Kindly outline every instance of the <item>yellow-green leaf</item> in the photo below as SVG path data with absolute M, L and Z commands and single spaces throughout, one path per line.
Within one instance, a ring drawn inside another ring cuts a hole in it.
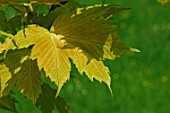
M 41 27 L 37 25 L 33 24 L 34 25 L 28 25 L 25 29 L 20 31 L 15 35 L 14 39 L 19 49 L 20 48 L 26 48 L 30 46 L 31 45 L 35 44 L 36 41 L 39 36 L 41 36 L 46 32 L 48 31 L 42 27 Z
M 6 88 L 8 80 L 12 77 L 11 73 L 10 73 L 8 68 L 5 64 L 1 63 L 3 64 L 0 64 L 0 98 L 2 95 L 2 93 L 5 88 Z
M 4 51 L 9 51 L 7 50 L 11 49 L 15 48 L 13 44 L 11 39 L 10 38 L 6 38 L 4 43 L 1 43 L 0 41 L 0 53 L 2 53 Z
M 105 66 L 104 65 L 102 61 L 99 61 L 95 59 L 91 59 L 89 62 L 89 59 L 86 57 L 88 56 L 86 56 L 78 50 L 75 49 L 69 50 L 70 51 L 70 55 L 69 55 L 70 57 L 73 61 L 78 69 L 78 70 L 82 75 L 84 71 L 88 77 L 91 81 L 93 81 L 93 77 L 94 78 L 100 82 L 103 82 L 101 81 L 105 82 L 110 90 L 111 91 L 110 85 L 111 83 L 111 79 L 109 73 L 110 75 L 109 69 Z
M 64 84 L 70 77 L 70 72 L 71 68 L 67 53 L 67 50 L 61 49 L 65 44 L 63 39 L 62 41 L 62 37 L 64 36 L 54 34 L 54 33 L 47 32 L 42 35 L 38 36 L 38 39 L 34 46 L 32 50 L 32 54 L 31 55 L 33 59 L 37 58 L 37 61 L 40 71 L 43 67 L 47 77 L 48 75 L 50 79 L 55 82 L 58 87 L 58 93 Z

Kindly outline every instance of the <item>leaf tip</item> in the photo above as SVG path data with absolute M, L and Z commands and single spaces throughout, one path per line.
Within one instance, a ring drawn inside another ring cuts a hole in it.
M 130 51 L 135 52 L 142 52 L 138 49 L 134 48 L 130 48 Z

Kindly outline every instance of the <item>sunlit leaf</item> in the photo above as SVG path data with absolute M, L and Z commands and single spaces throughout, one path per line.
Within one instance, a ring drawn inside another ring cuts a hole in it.
M 4 52 L 2 51 L 6 51 L 6 52 L 10 49 L 16 48 L 15 47 L 13 44 L 11 39 L 10 38 L 6 38 L 4 43 L 1 43 L 0 41 L 0 53 Z
M 0 63 L 0 96 L 2 96 L 2 93 L 5 88 L 6 88 L 8 80 L 12 77 L 11 72 L 10 74 L 9 70 L 6 65 L 2 63 L 1 65 Z
M 94 78 L 100 82 L 105 82 L 110 90 L 111 91 L 110 85 L 111 81 L 110 74 L 109 76 L 110 72 L 109 69 L 105 66 L 104 65 L 102 61 L 99 61 L 95 59 L 91 59 L 89 62 L 89 59 L 86 57 L 88 56 L 86 56 L 78 50 L 74 49 L 72 49 L 69 56 L 70 56 L 70 57 L 73 61 L 78 69 L 78 70 L 82 75 L 84 71 L 88 77 L 91 81 L 93 81 L 93 77 Z
M 69 113 L 69 107 L 67 103 L 66 103 L 64 99 L 59 96 L 56 98 L 55 99 L 56 90 L 51 89 L 48 85 L 44 84 L 43 83 L 42 92 L 42 93 L 37 101 L 36 105 L 37 105 L 38 108 L 39 106 L 42 112 L 43 113 L 51 113 L 54 108 L 54 106 L 56 106 L 59 112 L 62 113 Z
M 37 40 L 38 36 L 43 36 L 44 33 L 48 31 L 47 30 L 37 25 L 36 25 L 32 24 L 34 25 L 29 25 L 28 27 L 23 30 L 20 31 L 16 34 L 14 39 L 19 49 L 20 48 L 26 48 L 30 46 L 31 45 L 35 44 L 36 40 Z
M 46 74 L 47 77 L 48 75 L 50 79 L 55 82 L 58 87 L 58 92 L 59 92 L 64 83 L 70 78 L 70 72 L 71 68 L 67 53 L 68 52 L 63 49 L 61 49 L 65 44 L 63 39 L 62 41 L 62 37 L 64 36 L 53 34 L 55 33 L 46 32 L 42 35 L 38 36 L 37 43 L 36 41 L 35 45 L 32 50 L 32 54 L 31 55 L 33 59 L 37 58 L 37 60 L 38 66 L 40 70 L 43 68 Z
M 11 111 L 15 113 L 17 113 L 15 105 L 15 101 L 8 96 L 4 96 L 6 97 L 1 97 L 0 100 L 0 108 L 3 109 Z

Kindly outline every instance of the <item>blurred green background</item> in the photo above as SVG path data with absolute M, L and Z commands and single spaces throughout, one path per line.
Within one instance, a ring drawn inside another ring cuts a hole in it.
M 106 0 L 106 3 L 114 4 L 118 4 L 123 6 L 133 8 L 128 11 L 123 11 L 115 18 L 118 23 L 118 28 L 122 31 L 118 34 L 120 34 L 123 43 L 131 47 L 137 48 L 142 51 L 139 53 L 128 53 L 113 61 L 104 61 L 105 65 L 108 66 L 111 72 L 112 82 L 111 86 L 113 91 L 113 96 L 111 95 L 109 90 L 105 84 L 102 84 L 95 80 L 92 82 L 85 76 L 81 76 L 77 71 L 74 66 L 71 73 L 72 77 L 65 85 L 61 91 L 60 96 L 64 97 L 67 102 L 69 103 L 72 113 L 170 113 L 170 81 L 169 83 L 170 75 L 170 4 L 167 4 L 164 6 L 160 4 L 155 0 Z M 20 113 L 28 113 L 24 110 L 28 109 L 29 113 L 40 113 L 39 110 L 31 108 L 31 103 L 30 103 L 23 99 L 21 99 L 23 104 L 18 105 L 17 108 Z M 91 4 L 100 3 L 100 1 L 94 0 L 75 0 L 83 4 Z M 6 111 L 0 110 L 0 113 L 7 113 Z M 54 113 L 58 113 L 55 110 Z

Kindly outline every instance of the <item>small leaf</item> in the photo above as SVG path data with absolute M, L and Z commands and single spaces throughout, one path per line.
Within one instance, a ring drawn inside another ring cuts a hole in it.
M 2 63 L 1 65 L 0 63 L 0 98 L 2 96 L 2 92 L 3 92 L 7 85 L 7 83 L 12 76 L 10 72 L 9 71 L 9 70 L 6 66 L 6 65 Z
M 10 49 L 16 48 L 15 47 L 13 44 L 11 39 L 10 38 L 6 38 L 4 43 L 1 43 L 0 41 L 0 53 L 2 53 L 5 49 L 6 52 Z
M 56 98 L 55 99 L 56 90 L 51 89 L 48 85 L 44 84 L 43 83 L 42 92 L 42 93 L 38 99 L 36 104 L 38 108 L 39 106 L 42 112 L 43 113 L 51 113 L 54 108 L 54 105 L 57 107 L 60 113 L 69 113 L 69 107 L 67 103 L 66 103 L 64 99 L 59 96 Z
M 0 100 L 0 108 L 11 111 L 17 113 L 15 105 L 15 101 L 8 96 L 4 97 L 1 97 Z

